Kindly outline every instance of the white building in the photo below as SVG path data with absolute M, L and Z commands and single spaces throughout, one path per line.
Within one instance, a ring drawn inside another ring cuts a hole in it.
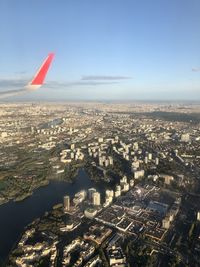
M 197 220 L 200 221 L 200 211 L 198 211 L 197 214 Z
M 94 192 L 92 196 L 93 201 L 93 205 L 98 206 L 99 206 L 101 201 L 100 200 L 100 193 L 98 192 Z
M 70 197 L 68 196 L 64 196 L 64 209 L 68 211 L 70 208 Z
M 181 136 L 181 141 L 184 142 L 189 142 L 190 140 L 190 135 L 187 133 L 183 134 Z
M 138 171 L 134 171 L 134 178 L 137 179 L 138 179 L 144 176 L 144 170 L 136 170 Z
M 169 229 L 170 225 L 170 221 L 169 217 L 167 217 L 163 219 L 162 222 L 162 227 L 166 229 Z

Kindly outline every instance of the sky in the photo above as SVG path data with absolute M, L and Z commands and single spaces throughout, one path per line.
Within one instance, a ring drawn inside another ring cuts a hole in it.
M 32 77 L 49 52 L 55 52 L 55 59 L 46 78 L 46 84 L 36 92 L 10 98 L 10 99 L 39 100 L 200 100 L 200 0 L 50 0 L 0 0 L 0 92 L 23 87 Z

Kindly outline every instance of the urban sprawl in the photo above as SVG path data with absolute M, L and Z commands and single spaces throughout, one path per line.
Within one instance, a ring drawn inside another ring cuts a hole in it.
M 0 204 L 4 204 L 9 201 L 22 201 L 34 193 L 32 191 L 42 186 L 47 186 L 53 180 L 60 180 L 72 183 L 80 170 L 86 173 L 98 186 L 80 190 L 73 195 L 63 195 L 63 203 L 57 203 L 51 211 L 27 225 L 19 240 L 10 253 L 5 265 L 22 267 L 39 266 L 82 266 L 86 267 L 99 266 L 127 267 L 134 266 L 200 266 L 200 179 L 200 104 L 174 103 L 88 103 L 7 104 L 0 104 Z

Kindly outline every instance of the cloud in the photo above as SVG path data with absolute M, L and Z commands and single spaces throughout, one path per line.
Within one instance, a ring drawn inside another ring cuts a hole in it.
M 81 80 L 83 81 L 87 80 L 91 81 L 94 80 L 92 81 L 99 80 L 120 80 L 131 79 L 131 77 L 125 76 L 115 76 L 99 75 L 84 75 Z
M 7 98 L 8 97 L 17 95 L 22 94 L 28 92 L 27 90 L 23 88 L 23 89 L 16 90 L 12 90 L 2 91 L 4 92 L 0 91 L 0 99 L 3 98 Z
M 75 87 L 84 86 L 96 86 L 107 85 L 118 84 L 118 82 L 117 81 L 113 81 L 107 82 L 108 81 L 103 82 L 93 81 L 88 80 L 84 81 L 81 80 L 79 81 L 63 82 L 62 83 L 60 82 L 51 81 L 53 82 L 47 82 L 49 83 L 45 85 L 49 86 L 47 87 L 59 89 Z
M 68 87 L 85 86 L 98 86 L 105 85 L 116 84 L 119 82 L 115 81 L 105 81 L 87 80 L 78 80 L 76 81 L 66 81 L 61 82 L 53 81 L 49 81 L 44 84 L 45 85 L 49 87 Z M 30 80 L 26 80 L 22 79 L 21 80 L 17 79 L 0 79 L 0 92 L 1 90 L 1 89 L 5 89 L 20 88 L 24 87 L 29 81 Z
M 21 87 L 25 86 L 28 82 L 29 81 L 22 79 L 24 80 L 20 79 L 0 79 L 0 89 L 3 88 L 18 87 L 18 86 Z
M 27 74 L 27 71 L 16 71 L 15 74 L 21 74 L 19 75 L 23 74 Z
M 23 88 L 28 82 L 27 80 L 11 79 L 0 79 L 0 99 L 25 93 L 28 91 L 24 88 Z
M 200 72 L 200 67 L 198 68 L 192 68 L 192 71 L 195 72 Z
M 94 80 L 87 79 L 83 80 L 83 79 L 75 81 L 65 82 L 66 81 L 61 82 L 53 81 L 49 81 L 42 86 L 44 87 L 56 90 L 63 90 L 67 89 L 68 90 L 72 89 L 76 87 L 90 87 L 106 85 L 118 84 L 119 82 L 112 79 L 108 79 L 108 75 L 106 80 L 103 79 L 99 81 L 94 79 Z M 7 79 L 3 78 L 5 79 L 0 79 L 0 99 L 5 98 L 12 96 L 26 93 L 28 91 L 23 87 L 28 84 L 29 80 L 21 79 Z

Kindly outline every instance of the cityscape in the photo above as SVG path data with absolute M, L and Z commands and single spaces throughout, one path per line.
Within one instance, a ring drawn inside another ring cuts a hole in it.
M 200 262 L 199 252 L 200 240 L 199 163 L 200 159 L 199 148 L 200 133 L 199 124 L 199 104 L 172 103 L 96 103 L 78 103 L 16 104 L 1 104 L 0 109 L 1 117 L 0 121 L 1 147 L 0 198 L 2 207 L 13 201 L 20 204 L 36 194 L 40 187 L 47 188 L 55 180 L 62 183 L 62 187 L 72 186 L 77 179 L 83 179 L 87 175 L 94 183 L 86 188 L 79 187 L 72 193 L 60 195 L 61 200 L 41 215 L 23 226 L 23 230 L 4 256 L 6 260 L 6 266 L 143 266 L 198 266 Z
M 0 267 L 200 267 L 200 11 L 200 0 L 98 0 L 0 0 L 0 186 Z

